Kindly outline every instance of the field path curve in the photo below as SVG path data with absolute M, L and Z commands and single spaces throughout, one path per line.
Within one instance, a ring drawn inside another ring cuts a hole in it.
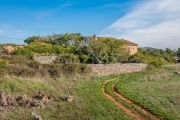
M 105 81 L 101 89 L 102 89 L 103 95 L 107 98 L 113 102 L 120 108 L 128 115 L 137 120 L 145 120 L 145 119 L 131 110 L 127 108 L 121 103 L 113 97 L 106 92 L 104 88 L 105 86 L 109 81 Z
M 140 106 L 132 101 L 121 94 L 122 93 L 117 92 L 116 87 L 115 89 L 116 84 L 120 82 L 120 80 L 116 80 L 111 87 L 112 89 L 113 94 L 122 100 L 126 103 L 132 106 L 141 113 L 143 114 L 139 114 L 139 113 L 132 110 L 123 105 L 122 103 L 112 96 L 105 91 L 105 85 L 109 83 L 109 82 L 113 80 L 108 80 L 106 81 L 105 81 L 101 89 L 102 89 L 103 95 L 107 98 L 113 102 L 128 115 L 135 119 L 136 120 L 148 120 L 146 119 L 155 120 L 159 120 L 161 119 L 157 116 L 152 114 L 152 113 L 145 109 Z M 146 116 L 143 116 L 144 115 Z

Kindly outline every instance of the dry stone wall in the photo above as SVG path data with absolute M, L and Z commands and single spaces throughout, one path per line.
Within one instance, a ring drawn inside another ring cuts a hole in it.
M 42 64 L 51 64 L 56 60 L 57 56 L 55 55 L 34 55 L 33 57 L 34 61 L 38 62 Z
M 107 75 L 118 74 L 125 73 L 138 72 L 143 70 L 146 69 L 147 65 L 148 64 L 143 64 L 139 63 L 141 64 L 131 63 L 127 63 L 129 64 L 91 64 L 87 65 L 91 68 L 92 71 L 90 75 L 91 76 L 102 76 Z

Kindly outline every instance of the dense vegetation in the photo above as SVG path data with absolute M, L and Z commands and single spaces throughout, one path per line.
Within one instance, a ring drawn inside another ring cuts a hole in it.
M 160 49 L 146 48 L 140 48 L 138 52 L 138 53 L 133 56 L 130 57 L 129 62 L 135 62 L 140 63 L 138 62 L 147 63 L 151 65 L 150 67 L 160 67 L 165 64 L 174 63 L 178 62 L 178 59 L 180 59 L 178 55 L 178 53 L 180 49 L 176 50 L 178 51 L 174 51 L 170 49 L 168 49 L 168 48 L 164 50 Z
M 37 53 L 40 54 L 56 54 L 62 57 L 58 59 L 63 59 L 66 61 L 62 61 L 63 64 L 68 62 L 69 63 L 93 63 L 97 64 L 124 63 L 147 63 L 154 67 L 159 67 L 163 65 L 164 64 L 175 63 L 180 61 L 180 47 L 178 50 L 174 51 L 170 49 L 160 50 L 162 49 L 144 48 L 140 48 L 137 54 L 130 56 L 127 51 L 124 47 L 125 42 L 124 44 L 123 40 L 119 40 L 112 38 L 107 38 L 99 37 L 98 40 L 95 40 L 95 36 L 89 37 L 85 37 L 78 33 L 69 34 L 68 33 L 64 34 L 57 34 L 45 37 L 35 36 L 33 36 L 28 38 L 23 42 L 27 43 L 27 45 L 22 47 L 23 46 L 17 46 L 13 44 L 1 45 L 0 47 L 3 48 L 3 46 L 7 46 L 11 45 L 11 46 L 15 47 L 15 51 L 13 53 L 9 53 L 8 50 L 4 50 L 7 54 L 11 54 L 16 56 L 19 55 L 30 57 Z

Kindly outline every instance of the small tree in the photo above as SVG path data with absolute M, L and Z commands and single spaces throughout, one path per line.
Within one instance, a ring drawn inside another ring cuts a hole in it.
M 180 48 L 178 48 L 178 51 L 177 49 L 176 53 L 178 59 L 178 62 L 180 62 Z
M 38 36 L 30 36 L 32 37 L 28 37 L 28 38 L 24 40 L 25 43 L 30 44 L 34 42 L 40 43 L 44 43 L 49 41 L 47 40 L 49 39 Z

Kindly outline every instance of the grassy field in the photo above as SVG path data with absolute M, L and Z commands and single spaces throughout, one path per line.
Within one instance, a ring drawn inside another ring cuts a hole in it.
M 12 96 L 23 95 L 27 95 L 30 97 L 35 94 L 36 94 L 40 91 L 44 92 L 47 95 L 53 97 L 53 103 L 49 105 L 44 108 L 32 108 L 18 107 L 15 109 L 10 109 L 6 108 L 4 109 L 0 108 L 0 120 L 30 120 L 32 119 L 31 115 L 33 111 L 34 112 L 40 115 L 41 115 L 44 120 L 57 120 L 61 119 L 66 120 L 78 120 L 82 119 L 84 120 L 88 119 L 86 114 L 87 114 L 86 110 L 83 104 L 83 101 L 76 97 L 74 91 L 75 87 L 79 85 L 81 82 L 81 80 L 71 79 L 57 79 L 55 80 L 51 79 L 47 80 L 39 79 L 31 79 L 21 78 L 5 77 L 0 79 L 0 91 L 4 91 L 7 93 L 11 94 Z M 69 94 L 75 96 L 75 100 L 71 103 L 65 102 L 60 99 L 60 97 L 68 95 Z
M 128 98 L 134 101 L 155 114 L 159 115 L 162 119 L 175 120 L 179 120 L 180 118 L 180 68 L 179 66 L 173 67 L 168 66 L 167 68 L 159 70 L 142 72 L 143 73 L 137 73 L 127 74 L 120 77 L 120 81 L 116 88 L 119 92 Z
M 51 96 L 55 99 L 54 100 L 53 104 L 48 105 L 46 108 L 38 108 L 40 109 L 34 108 L 29 108 L 19 107 L 15 109 L 10 111 L 6 111 L 3 115 L 3 113 L 0 114 L 0 119 L 9 120 L 31 120 L 31 112 L 35 112 L 41 115 L 43 119 L 48 120 L 60 120 L 58 119 L 67 120 L 120 120 L 118 119 L 125 120 L 129 120 L 133 119 L 129 117 L 123 112 L 113 103 L 107 99 L 103 95 L 101 89 L 100 89 L 105 79 L 111 79 L 111 77 L 103 77 L 105 78 L 100 78 L 81 80 L 66 79 L 48 80 L 49 81 L 41 80 L 37 81 L 25 79 L 19 79 L 15 78 L 13 79 L 5 78 L 1 78 L 0 81 L 0 90 L 11 94 L 14 95 L 27 94 L 25 95 L 31 96 L 39 91 L 42 91 Z M 75 98 L 74 102 L 69 103 L 61 101 L 59 97 L 68 94 L 72 94 Z M 8 112 L 8 114 L 5 113 Z
M 5 120 L 31 120 L 31 113 L 35 112 L 41 115 L 44 120 L 60 120 L 58 119 L 67 120 L 131 120 L 132 118 L 125 113 L 119 108 L 111 101 L 106 98 L 103 94 L 101 88 L 105 80 L 113 80 L 115 77 L 121 81 L 116 85 L 116 89 L 122 94 L 128 98 L 134 101 L 145 108 L 161 117 L 163 119 L 172 120 L 176 120 L 180 119 L 180 67 L 174 66 L 173 67 L 167 66 L 166 68 L 159 70 L 147 71 L 139 73 L 134 73 L 128 74 L 107 76 L 99 78 L 83 79 L 45 79 L 47 80 L 39 79 L 33 79 L 10 77 L 4 77 L 0 79 L 0 91 L 5 91 L 12 95 L 25 94 L 31 96 L 39 91 L 43 91 L 48 95 L 54 98 L 54 102 L 46 107 L 37 109 L 38 108 L 27 108 L 19 107 L 15 109 L 6 111 L 5 112 L 1 109 L 0 119 Z M 138 111 L 130 105 L 123 103 L 123 101 L 115 96 L 112 92 L 111 87 L 115 81 L 110 81 L 105 87 L 105 91 L 115 98 L 125 106 L 130 109 L 134 111 Z M 75 100 L 70 103 L 61 101 L 59 97 L 69 94 L 74 96 Z
M 82 100 L 85 101 L 87 107 L 89 112 L 89 119 L 94 120 L 128 120 L 133 119 L 129 117 L 122 111 L 112 102 L 107 99 L 102 93 L 101 88 L 103 84 L 104 81 L 108 79 L 112 79 L 113 76 L 110 77 L 98 78 L 90 80 L 85 82 L 77 89 L 77 93 Z

